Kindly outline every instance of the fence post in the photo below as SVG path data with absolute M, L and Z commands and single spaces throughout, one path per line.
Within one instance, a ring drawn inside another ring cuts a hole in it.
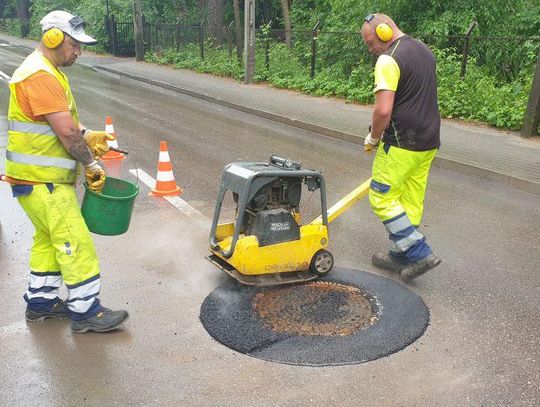
M 532 84 L 524 119 L 524 123 L 521 132 L 522 137 L 538 136 L 538 128 L 540 121 L 540 46 L 539 48 L 535 72 Z
M 136 61 L 144 61 L 144 38 L 143 27 L 144 23 L 142 17 L 141 7 L 140 0 L 134 0 L 133 5 L 133 15 L 135 46 Z
M 232 24 L 236 21 L 232 20 L 230 24 L 228 25 L 227 30 L 227 39 L 228 47 L 229 59 L 232 60 L 232 41 L 231 28 Z
M 112 52 L 111 47 L 112 49 L 111 42 L 111 34 L 110 21 L 110 17 L 109 15 L 105 15 L 104 17 L 104 21 L 105 31 L 107 35 L 108 39 L 107 50 L 108 52 Z
M 118 38 L 117 25 L 116 20 L 114 15 L 111 15 L 111 31 L 110 35 L 111 37 L 112 53 L 114 56 L 118 56 Z
M 178 52 L 180 48 L 180 25 L 178 21 L 177 21 L 175 25 L 175 33 L 176 47 L 176 51 Z
M 202 20 L 199 26 L 199 34 L 200 50 L 201 60 L 205 61 L 204 60 L 204 26 L 205 20 Z
M 466 68 L 468 56 L 469 41 L 470 41 L 471 34 L 473 30 L 478 24 L 476 21 L 472 21 L 465 34 L 465 41 L 464 45 L 462 63 L 460 76 L 463 81 L 466 72 Z
M 244 3 L 244 84 L 251 84 L 254 78 L 256 65 L 255 57 L 256 35 L 255 19 L 256 15 L 255 11 L 256 5 L 256 0 L 245 0 Z
M 154 45 L 156 48 L 163 45 L 163 31 L 161 21 L 159 18 L 156 22 L 155 27 L 155 32 L 156 44 Z
M 265 55 L 265 65 L 267 72 L 269 71 L 270 67 L 269 46 L 270 34 L 270 30 L 269 32 L 272 23 L 272 19 L 270 21 L 266 27 L 266 30 L 264 34 Z
M 314 27 L 312 31 L 311 50 L 311 65 L 310 78 L 314 80 L 315 73 L 316 57 L 317 49 L 317 45 L 318 29 L 320 24 L 319 20 Z
M 144 14 L 142 14 L 141 17 L 141 25 L 143 33 L 143 44 L 144 52 L 148 51 L 146 50 L 151 50 L 152 48 L 151 37 L 152 39 L 151 31 L 148 24 L 147 23 L 146 18 Z

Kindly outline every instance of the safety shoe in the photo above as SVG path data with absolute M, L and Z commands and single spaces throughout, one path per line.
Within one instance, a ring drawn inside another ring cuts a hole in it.
M 42 321 L 46 319 L 55 319 L 60 320 L 69 318 L 70 313 L 65 303 L 61 299 L 59 301 L 47 309 L 42 311 L 33 311 L 27 306 L 25 313 L 26 320 L 30 322 L 35 322 Z
M 71 328 L 74 333 L 84 333 L 89 331 L 100 332 L 105 332 L 117 329 L 129 316 L 128 312 L 124 310 L 113 311 L 103 307 L 97 314 L 92 317 L 78 321 L 72 320 L 71 324 Z
M 372 256 L 372 264 L 378 267 L 392 272 L 399 273 L 406 267 L 410 264 L 408 262 L 407 264 L 398 262 L 391 257 L 389 253 L 377 253 Z
M 422 259 L 412 263 L 406 267 L 400 272 L 401 278 L 405 281 L 410 281 L 415 278 L 423 274 L 429 270 L 435 267 L 441 263 L 441 259 L 433 254 L 429 254 L 428 256 Z

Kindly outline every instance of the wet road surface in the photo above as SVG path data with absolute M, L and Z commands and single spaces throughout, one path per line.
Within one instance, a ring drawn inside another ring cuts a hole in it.
M 228 278 L 206 261 L 208 231 L 165 201 L 147 196 L 149 189 L 142 183 L 129 233 L 116 237 L 95 236 L 103 276 L 102 301 L 107 307 L 128 309 L 132 316 L 123 331 L 107 334 L 73 335 L 65 321 L 28 324 L 24 321 L 24 301 L 32 227 L 5 184 L 0 182 L 0 270 L 4 279 L 0 287 L 3 309 L 0 315 L 0 352 L 4 367 L 0 371 L 0 405 L 110 405 L 268 406 L 349 405 L 503 405 L 535 406 L 539 400 L 540 256 L 540 198 L 499 185 L 434 167 L 430 179 L 422 228 L 443 264 L 408 285 L 428 304 L 432 322 L 423 336 L 407 348 L 388 357 L 360 365 L 322 368 L 295 367 L 257 360 L 235 352 L 212 340 L 198 320 L 199 308 L 206 295 Z M 122 177 L 135 181 L 128 169 L 140 168 L 155 178 L 160 139 L 167 141 L 177 183 L 184 189 L 183 200 L 207 217 L 211 218 L 223 165 L 235 161 L 266 161 L 270 153 L 301 160 L 306 168 L 321 170 L 326 178 L 330 205 L 369 177 L 372 157 L 360 153 L 358 146 L 275 123 L 192 98 L 97 73 L 89 67 L 78 65 L 67 69 L 83 123 L 90 128 L 102 129 L 106 115 L 112 116 L 120 147 L 131 151 L 122 168 Z M 364 200 L 331 225 L 330 249 L 338 264 L 396 279 L 370 265 L 371 254 L 387 245 L 384 230 Z M 0 85 L 0 156 L 5 154 L 8 89 L 3 81 Z M 25 53 L 0 47 L 0 70 L 11 75 Z M 317 215 L 317 199 L 311 199 L 305 218 Z

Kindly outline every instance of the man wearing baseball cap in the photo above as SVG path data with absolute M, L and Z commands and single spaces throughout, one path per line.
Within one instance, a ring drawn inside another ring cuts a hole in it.
M 72 331 L 79 333 L 90 331 L 103 332 L 118 328 L 128 317 L 126 310 L 113 311 L 102 306 L 99 301 L 100 285 L 100 270 L 94 246 L 88 229 L 82 216 L 74 187 L 80 165 L 84 166 L 85 179 L 89 188 L 100 194 L 105 182 L 105 174 L 95 159 L 108 151 L 107 141 L 115 138 L 107 133 L 87 130 L 80 122 L 75 101 L 67 77 L 59 68 L 72 65 L 81 54 L 81 44 L 96 45 L 96 40 L 85 33 L 83 18 L 58 10 L 48 13 L 40 22 L 43 34 L 39 46 L 15 71 L 9 84 L 11 93 L 8 114 L 8 142 L 6 152 L 6 179 L 11 184 L 13 193 L 35 227 L 35 231 L 30 258 L 30 276 L 28 289 L 24 295 L 27 305 L 25 316 L 28 321 L 40 321 L 48 318 L 59 319 L 70 318 Z M 65 302 L 59 298 L 59 289 L 62 283 L 66 284 L 68 296 Z

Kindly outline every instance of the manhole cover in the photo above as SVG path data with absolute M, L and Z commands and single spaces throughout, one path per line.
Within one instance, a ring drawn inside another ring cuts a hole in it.
M 231 279 L 213 291 L 204 301 L 201 307 L 200 318 L 205 328 L 213 338 L 233 350 L 262 359 L 282 363 L 315 366 L 353 364 L 360 363 L 386 356 L 405 348 L 423 334 L 429 323 L 429 312 L 422 299 L 405 286 L 390 279 L 353 269 L 335 268 L 330 275 L 320 280 L 304 284 L 269 288 L 256 288 L 243 286 Z
M 327 281 L 316 281 L 300 285 L 281 287 L 256 293 L 253 297 L 252 305 L 261 321 L 267 328 L 280 333 L 297 335 L 340 336 L 351 335 L 359 330 L 370 326 L 378 321 L 376 302 L 372 296 L 356 287 Z

